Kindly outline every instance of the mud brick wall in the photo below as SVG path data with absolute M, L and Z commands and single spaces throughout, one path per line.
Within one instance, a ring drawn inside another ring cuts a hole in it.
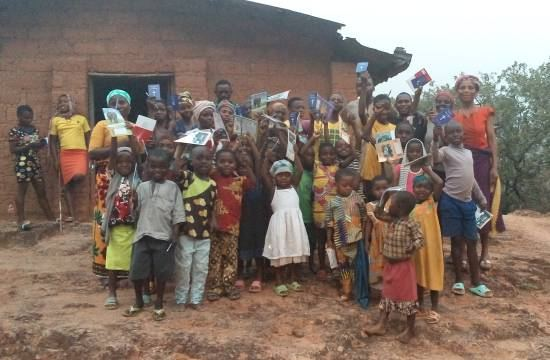
M 223 78 L 234 83 L 234 99 L 241 102 L 250 94 L 263 90 L 273 93 L 292 89 L 292 96 L 305 96 L 314 89 L 327 97 L 332 90 L 343 92 L 349 99 L 354 97 L 354 64 L 331 63 L 338 25 L 290 13 L 279 13 L 271 9 L 248 5 L 236 1 L 162 0 L 76 1 L 0 0 L 0 167 L 5 175 L 0 178 L 0 219 L 8 219 L 7 208 L 14 199 L 16 187 L 12 158 L 9 152 L 7 138 L 9 129 L 16 124 L 16 109 L 19 104 L 30 104 L 35 111 L 35 124 L 45 136 L 58 94 L 70 93 L 76 102 L 77 111 L 85 115 L 89 113 L 88 102 L 89 73 L 172 73 L 175 77 L 175 91 L 190 90 L 196 99 L 211 98 L 215 82 Z M 77 203 L 77 211 L 81 220 L 87 220 L 93 205 L 93 186 L 87 183 L 82 186 Z M 43 158 L 49 197 L 52 208 L 57 209 L 57 192 L 56 175 Z M 31 188 L 26 206 L 30 215 L 41 216 Z

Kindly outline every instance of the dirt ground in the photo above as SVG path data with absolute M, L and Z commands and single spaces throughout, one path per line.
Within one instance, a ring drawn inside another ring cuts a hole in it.
M 34 246 L 12 246 L 0 249 L 0 292 L 3 296 L 0 312 L 0 359 L 307 359 L 403 359 L 414 358 L 453 359 L 550 359 L 550 217 L 518 214 L 505 217 L 509 231 L 493 241 L 492 256 L 494 267 L 484 278 L 496 295 L 491 299 L 483 299 L 470 295 L 455 297 L 449 291 L 452 276 L 447 268 L 446 287 L 441 300 L 441 322 L 433 326 L 417 321 L 418 336 L 408 345 L 402 345 L 394 339 L 405 323 L 399 316 L 392 316 L 389 333 L 383 337 L 361 337 L 361 330 L 367 321 L 373 321 L 377 313 L 375 301 L 368 311 L 363 311 L 356 304 L 343 306 L 336 300 L 337 290 L 332 283 L 321 284 L 310 278 L 305 279 L 306 292 L 283 298 L 276 298 L 268 283 L 261 294 L 244 294 L 241 300 L 232 302 L 225 299 L 213 304 L 207 304 L 201 312 L 190 310 L 174 312 L 172 287 L 168 292 L 166 309 L 169 317 L 163 322 L 154 322 L 149 311 L 131 319 L 122 318 L 121 312 L 132 303 L 132 290 L 127 287 L 119 291 L 120 310 L 108 311 L 102 307 L 107 293 L 91 273 L 90 240 L 85 228 L 77 228 L 59 235 L 41 240 Z

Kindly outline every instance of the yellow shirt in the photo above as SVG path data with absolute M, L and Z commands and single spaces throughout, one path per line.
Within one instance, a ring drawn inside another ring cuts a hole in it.
M 59 139 L 60 148 L 65 150 L 74 149 L 87 150 L 84 134 L 90 131 L 88 121 L 83 115 L 73 115 L 69 120 L 61 117 L 54 117 L 51 122 L 50 129 L 50 134 L 58 137 Z
M 91 151 L 97 149 L 109 147 L 111 146 L 111 132 L 107 126 L 108 124 L 107 120 L 101 120 L 95 124 L 91 134 L 89 148 L 88 150 Z M 119 146 L 121 146 L 129 141 L 129 136 L 118 136 L 117 139 Z M 145 147 L 143 143 L 139 143 L 139 146 L 138 146 L 140 153 L 143 153 Z
M 382 174 L 382 167 L 378 160 L 378 156 L 375 147 L 370 143 L 366 143 L 366 144 L 363 150 L 364 154 L 362 155 L 363 159 L 361 169 L 361 176 L 363 180 L 371 181 L 375 177 Z M 372 129 L 371 134 L 374 139 L 378 133 L 387 132 L 393 132 L 396 127 L 394 124 L 389 123 L 383 124 L 375 120 Z

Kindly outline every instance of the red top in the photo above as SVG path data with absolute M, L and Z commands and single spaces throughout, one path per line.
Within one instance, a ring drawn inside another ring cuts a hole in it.
M 486 126 L 489 119 L 495 113 L 493 108 L 488 106 L 478 107 L 468 116 L 459 111 L 454 114 L 456 121 L 462 124 L 464 131 L 464 146 L 477 149 L 486 149 L 489 147 L 488 143 Z
M 240 223 L 243 193 L 255 186 L 254 182 L 249 178 L 245 176 L 235 176 L 225 177 L 216 172 L 211 177 L 215 182 L 217 186 L 217 196 L 214 207 L 215 222 L 217 230 L 239 236 L 239 227 Z

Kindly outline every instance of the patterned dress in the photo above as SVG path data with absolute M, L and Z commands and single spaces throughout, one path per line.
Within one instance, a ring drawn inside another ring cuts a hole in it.
M 338 169 L 338 165 L 330 165 L 326 166 L 316 162 L 314 171 L 313 188 L 314 199 L 313 204 L 313 214 L 315 227 L 324 228 L 325 224 L 325 208 L 328 203 L 336 194 L 335 175 Z
M 42 178 L 40 174 L 40 163 L 38 155 L 35 149 L 29 149 L 25 151 L 15 154 L 15 171 L 18 183 L 29 182 L 33 180 L 41 180 Z M 25 146 L 31 143 L 38 141 L 39 137 L 39 132 L 35 127 L 30 126 L 28 127 L 15 127 L 10 130 L 8 137 L 10 143 L 15 143 L 16 146 Z

